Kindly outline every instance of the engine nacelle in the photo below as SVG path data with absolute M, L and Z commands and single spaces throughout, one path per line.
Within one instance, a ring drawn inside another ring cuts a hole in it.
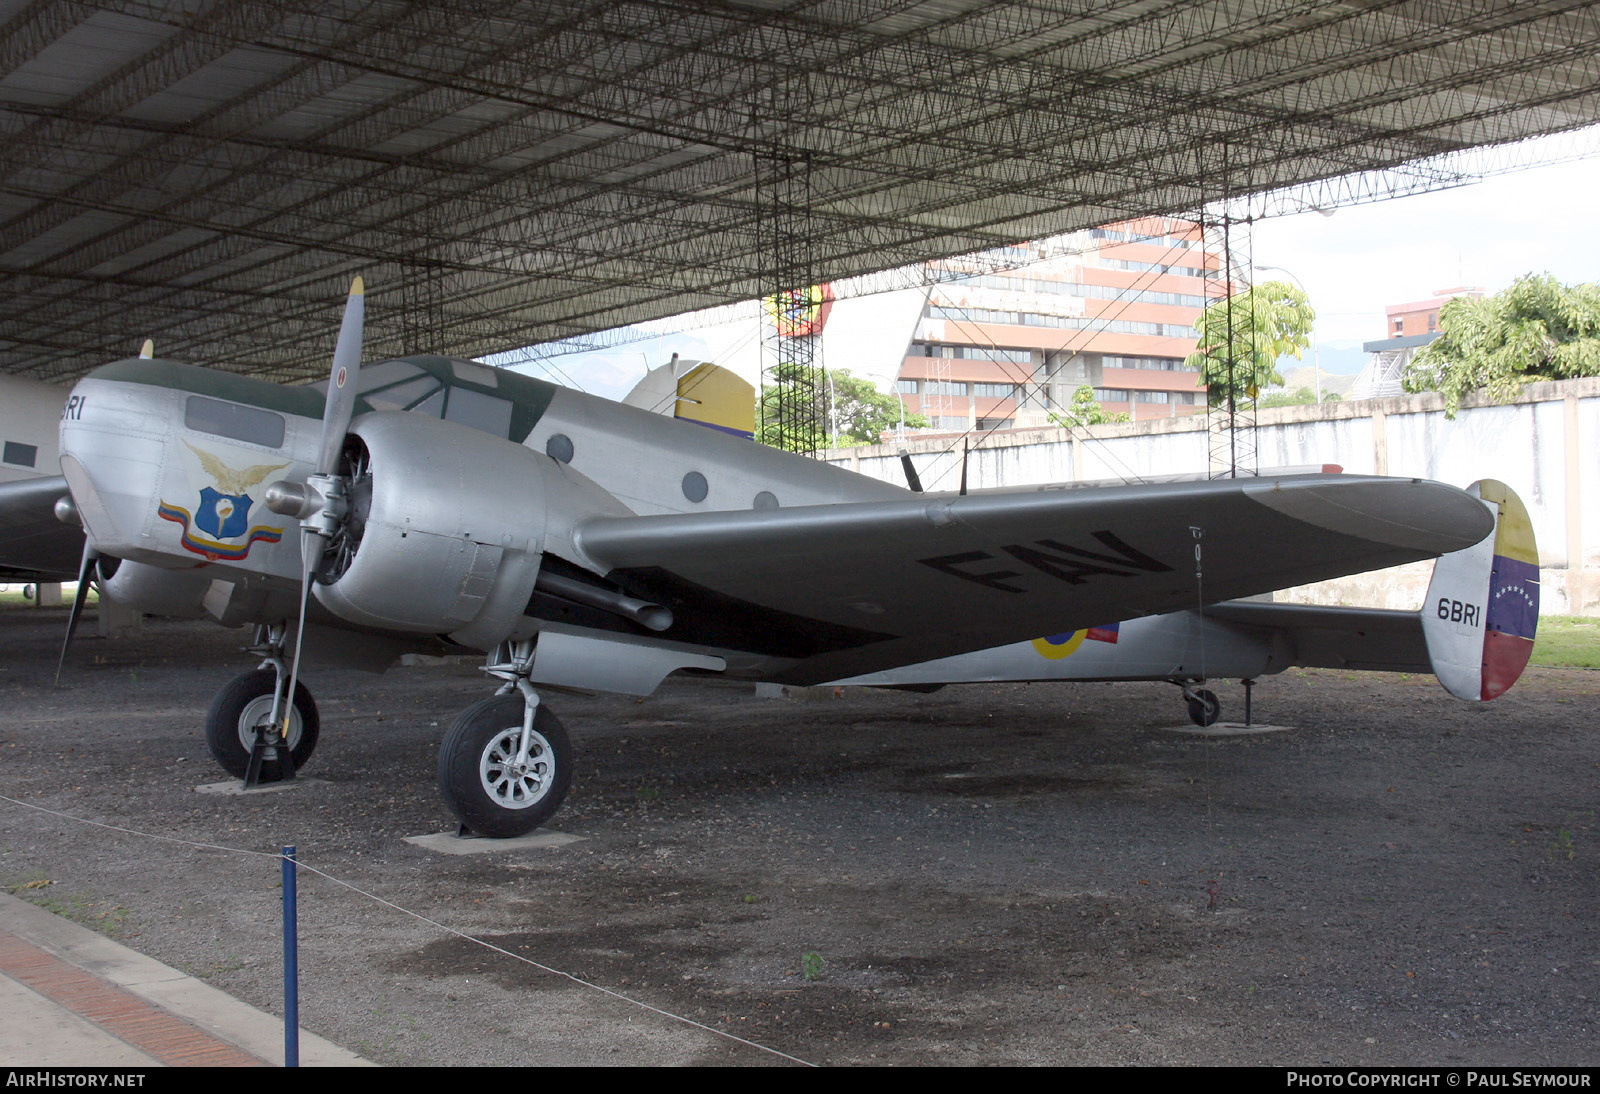
M 212 578 L 201 569 L 171 570 L 135 561 L 102 558 L 98 564 L 101 594 L 114 603 L 131 607 L 141 612 L 172 618 L 193 619 L 204 615 L 203 601 L 212 583 Z
M 350 431 L 364 445 L 371 478 L 354 484 L 346 528 L 354 547 L 332 580 L 315 588 L 319 601 L 336 615 L 358 624 L 390 630 L 445 634 L 465 645 L 486 650 L 521 630 L 543 553 L 551 549 L 572 559 L 570 531 L 575 520 L 595 515 L 631 515 L 627 508 L 595 483 L 546 455 L 470 428 L 415 413 L 377 412 L 355 420 Z

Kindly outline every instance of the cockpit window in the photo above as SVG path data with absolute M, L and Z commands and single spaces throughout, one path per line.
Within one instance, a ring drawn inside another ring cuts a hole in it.
M 422 402 L 411 407 L 414 412 L 425 414 L 436 418 L 441 416 L 443 410 L 445 393 L 442 387 Z
M 461 387 L 455 387 L 450 390 L 444 418 L 504 439 L 508 435 L 512 413 L 512 404 L 506 400 Z
M 455 379 L 466 382 L 493 388 L 498 386 L 498 379 L 496 369 L 475 362 L 459 359 L 451 359 L 451 365 Z
M 445 357 L 418 357 L 386 360 L 363 366 L 356 381 L 363 407 L 381 411 L 404 410 L 441 418 L 520 443 L 550 400 L 546 387 L 532 386 L 532 395 L 520 394 L 514 382 L 508 399 L 479 389 L 506 389 L 500 371 L 477 362 Z M 308 386 L 325 394 L 329 381 L 324 380 Z M 516 381 L 526 386 L 532 383 L 520 377 L 506 376 L 506 381 Z
M 190 394 L 185 403 L 185 426 L 190 429 L 270 448 L 281 448 L 284 442 L 286 425 L 283 415 L 257 408 Z
M 393 360 L 363 368 L 357 378 L 357 388 L 359 393 L 369 393 L 423 375 L 423 370 L 405 361 Z
M 377 391 L 367 390 L 365 396 L 368 403 L 377 409 L 408 409 L 421 401 L 440 387 L 439 382 L 431 376 L 423 376 L 412 380 L 385 387 Z
M 390 360 L 363 367 L 356 377 L 357 393 L 365 394 L 403 382 L 424 374 L 424 370 L 404 360 Z M 308 385 L 326 396 L 329 380 L 324 378 Z

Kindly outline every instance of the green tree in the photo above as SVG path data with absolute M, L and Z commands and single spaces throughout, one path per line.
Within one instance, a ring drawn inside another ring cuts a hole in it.
M 840 446 L 880 443 L 882 433 L 901 425 L 903 404 L 897 396 L 881 393 L 871 381 L 851 375 L 847 370 L 827 370 L 783 362 L 775 369 L 775 382 L 763 388 L 758 409 L 757 439 L 767 445 L 791 451 L 814 451 L 829 448 L 835 422 Z M 778 415 L 779 398 L 811 400 L 810 413 L 801 412 L 790 417 L 801 420 L 785 428 Z M 923 415 L 906 411 L 903 423 L 909 428 L 926 428 L 929 423 Z
M 1549 274 L 1521 276 L 1502 293 L 1478 299 L 1458 297 L 1440 308 L 1440 337 L 1418 351 L 1403 382 L 1408 391 L 1437 391 L 1444 397 L 1447 417 L 1455 417 L 1465 393 L 1483 388 L 1496 402 L 1511 399 L 1525 382 L 1600 375 L 1600 286 L 1592 283 L 1564 286 Z
M 1199 336 L 1196 350 L 1186 358 L 1186 366 L 1200 369 L 1211 406 L 1228 405 L 1230 392 L 1235 402 L 1255 399 L 1263 388 L 1284 383 L 1275 363 L 1285 355 L 1300 359 L 1307 348 L 1315 316 L 1306 294 L 1293 284 L 1270 280 L 1216 301 L 1206 308 L 1194 326 Z
M 1312 388 L 1303 386 L 1291 392 L 1287 391 L 1274 392 L 1260 396 L 1257 403 L 1258 407 L 1265 408 L 1299 405 L 1313 405 L 1318 401 Z M 1324 393 L 1322 399 L 1324 403 L 1342 401 L 1338 393 L 1330 391 Z
M 1086 384 L 1077 388 L 1068 407 L 1047 413 L 1048 420 L 1066 428 L 1115 422 L 1126 422 L 1130 417 L 1126 414 L 1107 414 L 1095 397 L 1093 388 Z
M 1261 395 L 1257 401 L 1257 405 L 1261 408 L 1267 408 L 1298 405 L 1310 405 L 1316 402 L 1315 396 L 1311 389 L 1306 387 L 1301 387 L 1291 392 L 1287 391 L 1274 392 Z

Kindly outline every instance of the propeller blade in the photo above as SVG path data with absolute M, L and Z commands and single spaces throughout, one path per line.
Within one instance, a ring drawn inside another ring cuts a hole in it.
M 275 483 L 268 487 L 268 507 L 276 512 L 298 515 L 302 520 L 302 570 L 297 629 L 287 689 L 274 713 L 281 717 L 281 732 L 286 750 L 293 711 L 311 586 L 326 546 L 344 516 L 344 485 L 335 473 L 353 412 L 360 364 L 364 318 L 364 282 L 357 276 L 351 286 L 337 342 L 325 403 L 320 451 L 315 473 L 307 484 Z M 292 773 L 292 763 L 286 751 L 280 758 Z
M 914 492 L 923 492 L 923 486 L 908 451 L 901 449 L 899 456 L 909 489 Z
M 147 338 L 143 343 L 139 357 L 142 359 L 153 359 L 153 340 Z
M 357 276 L 352 283 L 335 350 L 326 399 L 321 446 L 317 467 L 317 474 L 329 475 L 334 473 L 353 412 L 361 356 L 364 319 L 364 282 Z
M 303 527 L 301 541 L 303 569 L 295 643 L 287 687 L 278 713 L 281 719 L 278 725 L 278 732 L 282 739 L 280 764 L 292 773 L 293 765 L 288 753 L 290 732 L 306 621 L 310 588 L 314 578 L 316 562 L 320 560 L 323 548 L 323 539 L 313 528 Z M 314 548 L 311 544 L 312 540 L 318 541 Z
M 90 575 L 98 558 L 98 553 L 86 538 L 83 554 L 78 575 L 77 589 L 69 618 L 67 630 L 60 653 L 55 681 L 58 686 L 64 666 L 65 659 L 90 587 Z

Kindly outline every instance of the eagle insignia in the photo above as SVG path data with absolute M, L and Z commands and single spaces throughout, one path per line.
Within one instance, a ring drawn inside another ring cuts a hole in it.
M 247 557 L 255 542 L 277 543 L 282 539 L 282 527 L 250 526 L 249 517 L 255 500 L 246 492 L 274 472 L 287 467 L 288 463 L 256 465 L 240 469 L 231 468 L 215 455 L 184 441 L 216 485 L 201 487 L 197 505 L 193 510 L 161 500 L 158 509 L 158 517 L 182 525 L 181 546 L 212 561 L 237 561 Z

